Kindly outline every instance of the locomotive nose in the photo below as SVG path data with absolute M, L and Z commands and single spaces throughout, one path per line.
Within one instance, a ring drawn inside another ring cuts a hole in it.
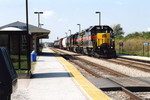
M 97 46 L 100 46 L 101 44 L 101 38 L 102 38 L 100 33 L 97 33 Z
M 101 46 L 103 43 L 106 43 L 110 45 L 110 33 L 97 33 L 97 46 Z

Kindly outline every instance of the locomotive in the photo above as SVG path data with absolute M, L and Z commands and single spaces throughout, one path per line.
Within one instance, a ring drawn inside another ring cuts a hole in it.
M 116 57 L 115 45 L 114 40 L 114 36 L 112 28 L 106 25 L 101 25 L 99 26 L 92 26 L 86 29 L 81 32 L 78 32 L 67 37 L 61 39 L 54 42 L 54 46 L 62 49 L 66 49 L 74 52 L 78 52 L 84 54 L 86 54 L 90 56 L 102 57 L 113 58 L 111 57 Z

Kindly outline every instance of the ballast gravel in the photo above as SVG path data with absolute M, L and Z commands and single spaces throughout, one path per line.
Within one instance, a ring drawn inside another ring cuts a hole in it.
M 150 73 L 139 70 L 138 69 L 130 68 L 126 66 L 117 64 L 107 61 L 102 60 L 100 59 L 94 58 L 84 55 L 82 55 L 78 54 L 78 58 L 79 57 L 86 60 L 93 62 L 100 65 L 111 69 L 122 73 L 127 75 L 131 77 L 150 77 Z M 76 55 L 78 53 L 68 52 L 70 51 L 61 50 L 64 52 L 68 53 L 72 55 Z
M 87 57 L 83 56 L 79 56 L 83 59 L 88 60 L 96 63 L 102 66 L 104 66 L 111 69 L 122 73 L 132 77 L 150 77 L 150 73 L 139 70 L 138 69 L 130 68 L 126 66 L 113 63 L 105 61 L 99 59 L 93 58 L 86 56 Z

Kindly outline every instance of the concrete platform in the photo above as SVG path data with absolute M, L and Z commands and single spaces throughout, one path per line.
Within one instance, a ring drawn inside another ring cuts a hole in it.
M 136 92 L 140 91 L 143 92 L 141 91 L 145 92 L 143 91 L 150 91 L 150 77 L 138 77 L 134 78 L 130 77 L 131 78 L 125 77 L 114 77 L 110 79 L 108 78 L 93 78 L 89 79 L 96 87 L 104 91 L 112 91 L 121 90 L 121 87 L 123 87 L 127 88 L 132 91 L 138 91 Z
M 150 87 L 150 84 L 147 83 L 134 78 L 128 77 L 118 77 L 114 78 L 114 77 L 110 79 L 115 82 L 116 82 L 124 87 Z
M 102 88 L 116 88 L 121 87 L 121 86 L 117 84 L 106 78 L 91 78 L 93 79 L 89 79 L 95 86 L 101 89 Z
M 18 88 L 16 92 L 12 94 L 12 99 L 10 100 L 111 100 L 111 98 L 110 98 L 92 84 L 81 75 L 76 68 L 61 57 L 56 55 L 53 51 L 47 48 L 44 48 L 43 51 L 43 55 L 39 56 L 35 66 L 35 69 L 33 74 L 33 78 L 29 79 L 19 79 L 18 82 Z
M 86 100 L 88 99 L 86 95 L 84 95 L 80 89 L 78 87 L 73 81 L 69 73 L 64 67 L 58 60 L 53 53 L 49 53 L 51 52 L 47 49 L 45 49 L 43 50 L 44 54 L 42 56 L 41 55 L 37 61 L 35 69 L 33 74 L 33 78 L 31 80 L 29 87 L 28 86 L 31 96 L 31 100 Z
M 150 77 L 137 77 L 137 79 L 138 79 L 149 84 L 150 84 Z
M 118 55 L 118 57 L 126 58 L 133 59 L 137 60 L 146 61 L 150 62 L 150 57 L 137 56 L 129 55 Z

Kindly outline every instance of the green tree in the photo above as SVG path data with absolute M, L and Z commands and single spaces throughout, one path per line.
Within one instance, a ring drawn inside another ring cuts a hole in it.
M 115 37 L 116 36 L 120 35 L 124 35 L 124 33 L 123 29 L 120 24 L 116 24 L 118 25 L 114 25 L 112 28 L 114 32 Z
M 118 35 L 114 38 L 117 40 L 119 40 L 124 39 L 124 36 L 120 35 Z
M 134 38 L 138 38 L 142 36 L 142 33 L 138 32 L 136 32 L 128 34 L 125 38 L 127 39 Z

